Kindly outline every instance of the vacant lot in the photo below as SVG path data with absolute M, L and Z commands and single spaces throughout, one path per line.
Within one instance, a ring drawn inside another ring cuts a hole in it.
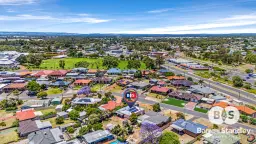
M 172 98 L 168 98 L 168 100 L 165 100 L 161 103 L 163 103 L 175 106 L 180 107 L 184 107 L 184 106 L 186 103 L 186 101 L 176 99 Z
M 46 91 L 48 95 L 61 94 L 62 92 L 62 90 L 58 88 L 50 88 Z
M 100 69 L 107 69 L 107 68 L 103 66 L 103 59 L 101 58 L 96 59 L 88 58 L 64 58 L 66 59 L 61 59 L 65 61 L 65 69 L 72 69 L 74 68 L 76 63 L 82 61 L 86 61 L 90 64 L 88 68 L 92 69 L 96 69 L 98 67 Z M 44 60 L 40 66 L 41 69 L 63 69 L 59 67 L 59 63 L 60 59 L 49 59 L 48 60 Z M 127 69 L 128 61 L 122 61 L 124 60 L 120 61 L 119 62 L 118 68 L 123 69 Z M 141 68 L 139 69 L 146 69 L 146 68 L 145 64 L 141 62 Z

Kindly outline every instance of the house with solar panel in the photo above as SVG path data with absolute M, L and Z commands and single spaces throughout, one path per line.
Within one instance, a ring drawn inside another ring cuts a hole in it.
M 87 98 L 76 98 L 73 100 L 72 101 L 72 105 L 88 105 L 95 104 L 101 101 L 101 99 L 95 98 L 89 98 L 85 97 Z
M 139 106 L 134 106 L 130 108 L 129 106 L 125 107 L 124 107 L 120 109 L 115 112 L 117 116 L 121 117 L 122 118 L 129 118 L 132 113 L 134 113 L 138 115 L 142 115 L 146 113 L 145 112 L 144 108 L 138 107 Z

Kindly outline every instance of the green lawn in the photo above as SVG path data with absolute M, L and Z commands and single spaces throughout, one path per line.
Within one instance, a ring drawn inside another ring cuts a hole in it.
M 201 108 L 199 108 L 195 107 L 194 111 L 200 112 L 203 113 L 207 113 L 209 111 Z
M 7 129 L 0 132 L 0 140 L 1 138 L 0 142 L 1 144 L 5 144 L 13 142 L 17 142 L 19 139 L 17 132 L 14 130 L 17 130 L 17 128 L 9 128 L 11 129 Z
M 96 84 L 91 87 L 91 91 L 100 91 L 100 89 L 101 89 L 106 85 L 102 84 Z
M 75 123 L 75 121 L 68 118 L 69 119 L 65 119 L 63 124 L 56 124 L 56 120 L 55 122 L 56 117 L 52 117 L 54 118 L 45 119 L 47 120 L 41 120 L 44 121 L 50 121 L 50 123 L 51 123 L 53 128 L 57 128 L 56 127 L 70 123 Z
M 62 92 L 62 90 L 58 88 L 50 88 L 46 91 L 48 95 L 61 94 Z
M 175 106 L 180 107 L 184 107 L 187 102 L 182 100 L 180 100 L 173 98 L 167 98 L 169 99 L 165 101 L 165 100 L 161 102 L 163 103 Z
M 80 61 L 86 61 L 90 64 L 88 68 L 92 69 L 96 69 L 98 65 L 99 69 L 108 69 L 102 65 L 103 63 L 103 59 L 101 58 L 94 59 L 90 58 L 64 58 L 66 59 L 61 59 L 65 61 L 65 69 L 72 69 L 74 68 L 76 63 Z M 49 60 L 44 60 L 40 66 L 40 69 L 63 69 L 59 67 L 59 63 L 60 59 L 47 59 Z M 120 61 L 118 67 L 118 68 L 123 69 L 127 69 L 128 61 Z M 146 69 L 146 68 L 145 64 L 141 62 L 141 68 L 139 69 Z
M 49 108 L 40 110 L 38 110 L 42 112 L 42 114 L 46 114 L 51 112 L 55 112 L 57 111 L 53 108 Z

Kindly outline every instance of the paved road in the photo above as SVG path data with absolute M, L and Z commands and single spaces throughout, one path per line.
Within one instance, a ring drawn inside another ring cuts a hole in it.
M 195 111 L 189 110 L 187 109 L 174 106 L 162 103 L 160 103 L 160 106 L 166 109 L 168 109 L 182 112 L 188 114 L 192 115 L 198 118 L 203 118 L 208 119 L 208 115 L 206 114 Z M 238 123 L 237 123 L 233 125 L 230 125 L 234 128 L 239 128 L 241 127 L 245 129 L 250 129 L 254 132 L 256 132 L 256 128 L 251 128 L 253 127 L 248 126 Z M 138 99 L 139 103 L 140 102 L 153 105 L 153 104 L 157 103 L 155 101 L 147 100 L 146 100 L 144 96 L 140 97 Z M 121 98 L 122 94 L 118 93 L 112 93 L 116 96 L 120 96 Z
M 205 83 L 212 88 L 218 91 L 234 97 L 243 101 L 247 103 L 256 104 L 256 95 L 252 94 L 242 90 L 240 90 L 236 88 L 223 84 L 207 79 L 203 78 L 186 71 L 179 69 L 174 66 L 170 64 L 166 64 L 161 66 L 177 74 L 185 74 L 186 77 L 191 77 L 196 80 L 204 80 Z

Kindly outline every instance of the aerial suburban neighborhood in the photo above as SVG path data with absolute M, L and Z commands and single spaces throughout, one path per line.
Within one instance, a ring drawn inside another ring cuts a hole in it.
M 0 133 L 1 143 L 27 143 L 31 144 L 54 143 L 84 143 L 88 144 L 105 143 L 115 144 L 120 143 L 165 143 L 166 139 L 174 144 L 179 143 L 206 143 L 213 144 L 217 143 L 224 144 L 253 143 L 255 139 L 256 122 L 255 69 L 252 63 L 247 61 L 255 58 L 254 49 L 242 46 L 243 42 L 253 45 L 255 40 L 247 37 L 234 39 L 224 38 L 152 38 L 148 41 L 143 38 L 129 39 L 115 38 L 117 39 L 102 38 L 98 39 L 92 38 L 77 39 L 72 43 L 70 37 L 61 37 L 38 40 L 34 39 L 27 39 L 23 37 L 19 39 L 8 38 L 1 42 L 1 46 L 9 44 L 7 48 L 1 47 L 0 71 L 0 104 L 1 108 L 0 113 Z M 214 107 L 220 107 L 224 109 L 231 106 L 236 108 L 240 113 L 239 121 L 233 125 L 219 124 L 213 124 L 208 118 L 209 111 Z M 211 51 L 221 51 L 225 45 L 229 51 L 234 50 L 232 55 L 227 49 L 227 54 L 237 66 L 231 65 L 220 58 L 216 61 L 214 57 L 205 58 L 200 55 L 206 56 L 211 55 Z M 123 100 L 124 92 L 128 89 L 135 90 L 138 95 L 138 99 L 131 106 Z M 222 133 L 222 129 L 251 130 L 240 133 Z M 215 45 L 200 43 L 206 40 L 211 41 Z M 242 48 L 234 47 L 234 43 L 240 43 Z M 241 59 L 235 59 L 234 54 L 241 55 Z M 135 47 L 142 42 L 146 45 Z M 218 39 L 223 39 L 223 43 L 218 42 Z M 250 64 L 247 70 L 243 69 Z M 249 54 L 243 56 L 245 51 Z M 48 43 L 55 40 L 54 44 Z M 253 54 L 253 58 L 248 58 Z M 199 43 L 195 45 L 194 41 Z

